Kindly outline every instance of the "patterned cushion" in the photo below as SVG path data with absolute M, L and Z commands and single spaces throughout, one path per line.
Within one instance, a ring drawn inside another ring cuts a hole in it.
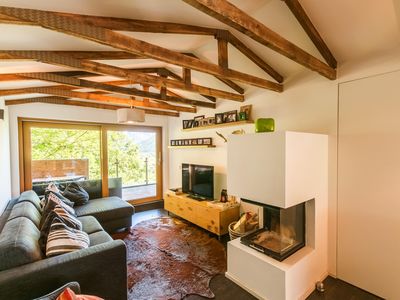
M 46 203 L 43 209 L 41 221 L 39 227 L 40 230 L 42 230 L 43 224 L 44 223 L 46 219 L 48 214 L 53 210 L 56 205 L 63 207 L 66 211 L 72 215 L 76 216 L 74 209 L 70 206 L 66 204 L 65 203 L 56 193 L 52 192 L 48 192 L 46 196 Z
M 72 207 L 74 206 L 74 202 L 71 201 L 65 197 L 60 193 L 49 190 L 46 189 L 45 193 L 45 197 L 44 206 L 47 204 L 47 200 L 50 194 L 52 194 L 56 196 L 63 202 L 69 206 Z
M 45 220 L 42 225 L 40 229 L 40 235 L 39 244 L 43 252 L 45 250 L 46 244 L 48 240 L 48 236 L 54 219 L 57 218 L 63 221 L 65 224 L 73 229 L 82 230 L 82 223 L 73 215 L 65 209 L 69 207 L 66 205 L 61 206 L 62 201 L 54 207 L 46 216 Z M 48 200 L 51 201 L 53 200 Z
M 85 232 L 68 227 L 61 218 L 55 217 L 52 222 L 47 240 L 46 249 L 46 256 L 49 257 L 63 254 L 71 252 L 82 249 L 88 248 L 90 244 L 89 236 Z

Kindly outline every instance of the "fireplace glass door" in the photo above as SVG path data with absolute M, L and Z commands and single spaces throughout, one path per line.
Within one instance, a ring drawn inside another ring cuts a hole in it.
M 265 205 L 263 209 L 264 226 L 260 229 L 252 233 L 241 238 L 241 242 L 278 260 L 281 261 L 283 260 L 305 245 L 305 203 L 300 204 L 286 209 Z

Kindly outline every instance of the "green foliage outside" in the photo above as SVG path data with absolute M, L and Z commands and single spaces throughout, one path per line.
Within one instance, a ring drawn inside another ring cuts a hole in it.
M 32 160 L 39 160 L 76 159 L 88 159 L 89 163 L 89 179 L 101 179 L 100 144 L 100 132 L 95 130 L 75 130 L 48 128 L 32 128 L 31 134 L 32 148 Z M 108 134 L 109 178 L 117 177 L 122 177 L 124 186 L 140 184 L 144 184 L 146 180 L 145 163 L 146 156 L 149 162 L 148 167 L 148 180 L 150 183 L 155 182 L 155 165 L 154 138 L 150 135 L 139 143 L 135 143 L 134 139 L 127 132 L 117 131 L 113 131 Z

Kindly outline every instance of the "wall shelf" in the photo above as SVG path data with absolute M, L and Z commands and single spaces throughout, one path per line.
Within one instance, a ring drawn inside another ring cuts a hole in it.
M 183 129 L 181 130 L 185 132 L 187 131 L 191 131 L 204 130 L 216 128 L 225 127 L 236 126 L 241 125 L 252 124 L 255 122 L 251 120 L 244 120 L 246 121 L 241 121 L 225 123 L 209 125 L 205 126 L 196 127 L 192 128 Z
M 173 149 L 186 148 L 214 148 L 217 146 L 213 145 L 197 145 L 193 146 L 168 146 L 169 149 Z

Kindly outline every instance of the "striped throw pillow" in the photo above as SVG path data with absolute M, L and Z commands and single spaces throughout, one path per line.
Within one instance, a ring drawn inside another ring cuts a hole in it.
M 80 230 L 78 230 L 68 227 L 59 217 L 55 217 L 52 222 L 47 240 L 46 249 L 46 256 L 49 257 L 67 253 L 82 249 L 89 248 L 90 242 L 88 234 Z
M 61 219 L 66 225 L 74 229 L 78 230 L 82 230 L 82 224 L 74 215 L 70 213 L 69 207 L 61 202 L 61 203 L 56 204 L 50 212 L 48 212 L 42 216 L 40 231 L 39 245 L 42 251 L 45 252 L 46 245 L 51 226 L 54 219 L 57 218 Z

